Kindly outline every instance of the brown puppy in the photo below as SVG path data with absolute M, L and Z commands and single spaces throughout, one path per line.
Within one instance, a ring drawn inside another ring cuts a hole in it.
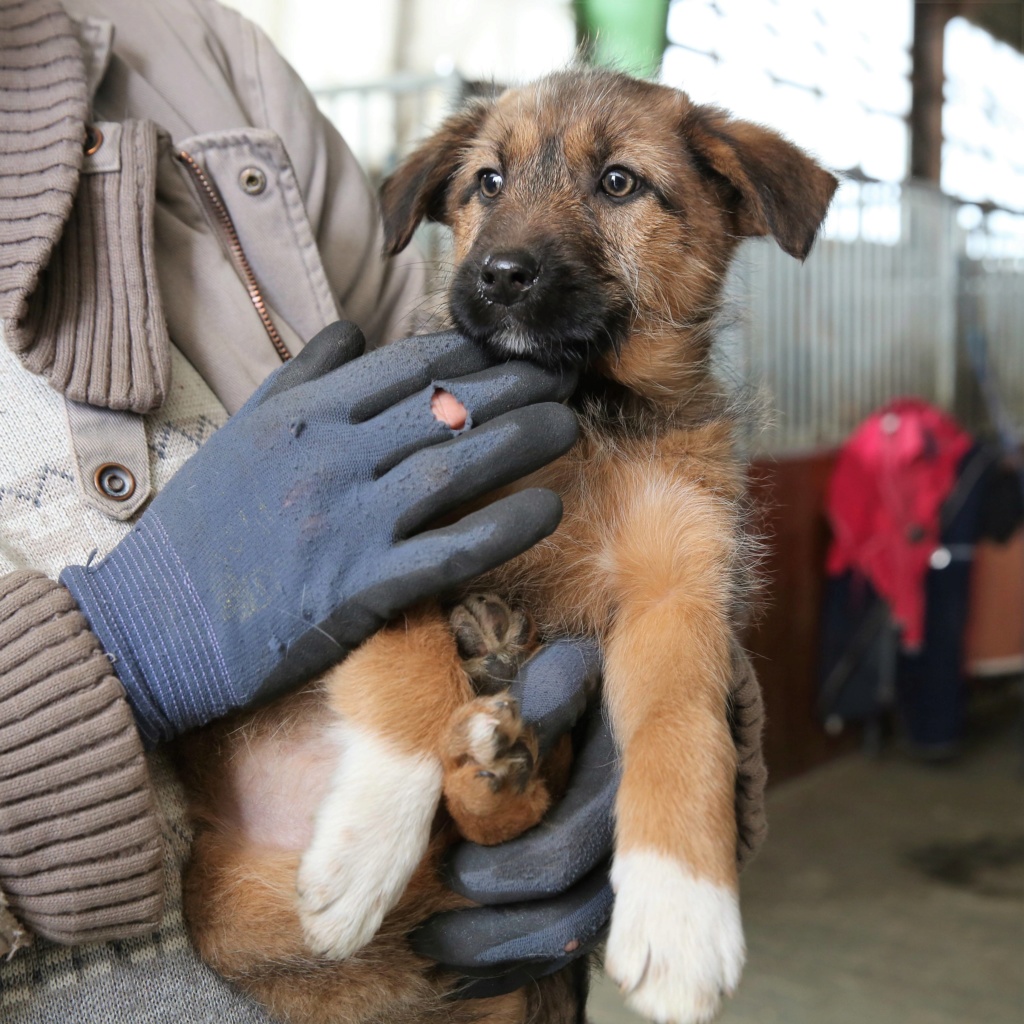
M 603 695 L 624 760 L 612 878 L 617 893 L 605 963 L 638 1012 L 662 1022 L 707 1021 L 737 982 L 745 953 L 737 901 L 734 795 L 736 763 L 725 707 L 737 649 L 736 626 L 749 576 L 740 516 L 745 475 L 733 448 L 731 415 L 707 364 L 723 277 L 740 237 L 769 234 L 797 259 L 806 257 L 836 186 L 836 180 L 778 134 L 692 102 L 678 91 L 607 72 L 572 70 L 455 114 L 385 182 L 382 199 L 389 251 L 400 252 L 425 216 L 452 227 L 455 269 L 448 300 L 455 325 L 497 354 L 584 368 L 577 397 L 584 435 L 570 454 L 523 484 L 552 487 L 562 495 L 566 514 L 555 535 L 485 579 L 484 586 L 531 610 L 543 635 L 593 634 L 606 655 Z M 558 1011 L 527 1005 L 525 994 L 442 1011 L 436 999 L 449 983 L 412 957 L 401 936 L 414 922 L 457 900 L 437 886 L 430 860 L 450 837 L 434 819 L 442 793 L 461 833 L 496 841 L 534 823 L 550 799 L 543 780 L 525 770 L 531 742 L 500 698 L 473 698 L 446 621 L 428 608 L 376 635 L 309 694 L 292 697 L 239 733 L 222 732 L 221 761 L 200 785 L 220 784 L 198 811 L 209 827 L 199 836 L 188 902 L 198 945 L 214 964 L 294 1020 L 426 1019 L 474 1015 L 513 1020 Z M 291 770 L 308 778 L 302 811 L 254 799 Z M 502 647 L 515 630 L 480 627 L 481 643 Z

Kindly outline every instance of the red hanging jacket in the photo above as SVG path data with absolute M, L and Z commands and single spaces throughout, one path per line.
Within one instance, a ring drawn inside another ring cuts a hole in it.
M 941 507 L 955 484 L 958 464 L 971 446 L 971 438 L 949 416 L 920 399 L 898 399 L 870 417 L 856 430 L 841 452 L 830 483 L 826 509 L 835 535 L 827 558 L 827 571 L 834 575 L 850 569 L 866 577 L 889 606 L 907 648 L 920 647 L 924 632 L 925 577 L 932 553 L 939 544 Z

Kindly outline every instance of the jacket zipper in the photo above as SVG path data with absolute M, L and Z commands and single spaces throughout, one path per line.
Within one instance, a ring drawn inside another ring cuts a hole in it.
M 223 231 L 230 256 L 240 275 L 267 334 L 282 362 L 289 360 L 291 356 L 270 316 L 257 281 L 239 240 L 236 230 L 227 209 L 215 187 L 203 170 L 188 152 L 180 151 L 177 155 L 178 160 L 189 170 L 198 185 L 200 195 L 215 221 Z

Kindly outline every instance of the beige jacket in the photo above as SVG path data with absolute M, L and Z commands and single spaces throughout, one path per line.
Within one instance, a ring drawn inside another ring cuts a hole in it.
M 0 317 L 6 346 L 64 398 L 75 480 L 83 502 L 126 528 L 154 490 L 145 426 L 175 386 L 170 350 L 176 347 L 229 413 L 236 411 L 263 378 L 328 322 L 344 317 L 360 324 L 372 345 L 407 332 L 403 318 L 420 300 L 423 280 L 413 257 L 384 262 L 374 199 L 350 151 L 266 37 L 237 14 L 205 0 L 0 0 Z M 27 941 L 26 929 L 63 943 L 136 934 L 153 928 L 161 914 L 161 846 L 145 762 L 119 684 L 68 594 L 42 572 L 59 554 L 35 561 L 25 549 L 13 561 L 25 568 L 0 579 L 0 953 Z M 110 487 L 110 466 L 132 485 L 128 498 Z M 6 483 L 0 466 L 0 513 Z

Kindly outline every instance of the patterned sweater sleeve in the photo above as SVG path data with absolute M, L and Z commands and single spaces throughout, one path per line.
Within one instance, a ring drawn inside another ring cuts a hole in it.
M 160 920 L 163 895 L 162 848 L 153 795 L 140 740 L 119 681 L 68 591 L 37 571 L 23 570 L 0 576 L 0 951 L 9 955 L 30 941 L 27 931 L 62 944 L 128 937 L 151 931 Z

